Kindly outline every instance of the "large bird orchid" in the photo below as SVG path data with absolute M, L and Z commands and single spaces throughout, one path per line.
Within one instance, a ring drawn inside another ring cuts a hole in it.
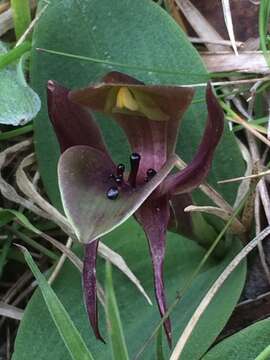
M 166 233 L 170 218 L 170 205 L 175 196 L 190 192 L 202 182 L 208 174 L 215 149 L 222 135 L 223 127 L 223 114 L 209 84 L 206 91 L 206 99 L 208 111 L 208 117 L 202 141 L 193 160 L 183 171 L 171 173 L 177 161 L 175 149 L 180 121 L 192 99 L 194 90 L 190 87 L 147 85 L 123 73 L 111 72 L 104 77 L 101 83 L 78 90 L 71 91 L 50 80 L 48 86 L 48 107 L 50 117 L 60 144 L 62 153 L 58 166 L 59 187 L 65 212 L 80 242 L 85 244 L 85 251 L 83 275 L 83 281 L 86 305 L 90 322 L 97 338 L 102 339 L 98 327 L 96 288 L 96 256 L 99 239 L 133 215 L 145 231 L 148 240 L 153 266 L 156 298 L 161 316 L 166 313 L 166 304 L 163 277 L 163 264 L 165 253 Z M 125 164 L 115 164 L 112 159 L 104 143 L 99 129 L 91 114 L 92 111 L 105 113 L 114 119 L 125 132 L 132 151 L 129 157 L 130 171 L 126 169 Z M 170 318 L 163 324 L 170 345 L 171 342 L 171 329 Z

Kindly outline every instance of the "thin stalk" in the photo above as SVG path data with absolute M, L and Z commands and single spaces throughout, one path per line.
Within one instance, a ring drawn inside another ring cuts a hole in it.
M 262 118 L 254 119 L 249 121 L 249 124 L 253 126 L 253 125 L 255 126 L 267 123 L 268 119 L 268 117 L 260 117 Z M 236 125 L 235 127 L 234 125 L 233 131 L 236 132 L 244 129 L 245 128 L 241 125 Z M 232 118 L 228 117 L 227 119 L 231 121 L 232 120 L 233 120 Z
M 78 60 L 89 62 L 97 63 L 110 66 L 115 66 L 124 67 L 137 70 L 155 73 L 165 74 L 172 75 L 182 75 L 186 73 L 176 70 L 159 69 L 144 67 L 139 65 L 135 65 L 115 62 L 96 58 L 79 55 L 68 53 L 61 52 L 49 49 L 41 48 L 36 48 L 37 51 L 39 51 L 55 55 L 62 56 Z M 200 78 L 204 77 L 206 80 L 210 80 L 212 78 L 216 78 L 233 77 L 233 76 L 237 77 L 239 83 L 241 78 L 245 79 L 244 81 L 248 81 L 247 79 L 253 75 L 248 75 L 244 73 L 236 72 L 209 72 L 208 74 L 190 73 L 191 76 L 199 76 Z M 203 86 L 207 86 L 206 82 Z M 190 84 L 195 86 L 196 84 Z
M 231 109 L 228 105 L 221 101 L 219 102 L 221 106 L 221 107 L 225 110 L 227 114 L 233 122 L 234 122 L 241 125 L 247 130 L 259 139 L 265 144 L 269 147 L 270 147 L 270 141 L 253 127 L 251 126 L 250 126 L 249 122 L 248 122 L 242 118 Z
M 172 75 L 178 75 L 176 74 L 182 75 L 186 73 L 178 71 L 177 70 L 157 69 L 150 68 L 139 65 L 127 64 L 101 59 L 74 54 L 61 52 L 49 49 L 40 48 L 36 48 L 37 51 L 48 53 L 54 55 L 56 55 L 71 58 L 77 60 L 95 63 L 101 64 L 109 66 L 124 67 L 137 70 L 155 73 L 158 73 Z M 206 80 L 210 79 L 208 74 L 206 74 L 190 73 L 191 76 L 199 76 L 200 78 L 205 77 Z
M 31 49 L 31 43 L 27 41 L 17 47 L 12 49 L 6 53 L 0 55 L 0 69 L 2 69 L 6 67 L 8 65 L 17 60 L 25 53 Z
M 31 124 L 24 126 L 14 130 L 8 131 L 1 133 L 0 134 L 0 141 L 12 139 L 12 138 L 23 135 L 29 133 L 33 131 L 33 125 Z

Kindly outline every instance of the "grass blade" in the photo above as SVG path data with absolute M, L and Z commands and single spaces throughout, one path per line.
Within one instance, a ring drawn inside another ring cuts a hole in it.
M 157 335 L 156 346 L 156 360 L 165 360 L 165 359 L 163 351 L 162 334 L 162 328 L 160 328 Z
M 29 124 L 27 125 L 13 130 L 7 131 L 0 133 L 0 141 L 12 139 L 12 138 L 33 132 L 33 124 Z
M 31 44 L 29 41 L 25 41 L 20 45 L 19 46 L 12 49 L 6 53 L 2 54 L 0 54 L 0 69 L 2 69 L 6 67 L 8 65 L 17 60 L 24 54 L 31 49 Z
M 86 345 L 81 336 L 67 312 L 57 296 L 47 282 L 44 276 L 40 271 L 34 261 L 31 255 L 26 248 L 21 247 L 26 261 L 28 265 L 33 273 L 39 285 L 42 294 L 48 309 L 57 328 L 61 337 L 67 348 L 73 360 L 94 360 Z
M 30 1 L 28 0 L 11 0 L 11 5 L 13 16 L 14 27 L 17 40 L 22 36 L 30 24 L 31 22 L 31 16 Z
M 232 17 L 231 13 L 230 4 L 229 0 L 222 0 L 222 4 L 224 17 L 225 22 L 230 40 L 234 51 L 236 55 L 238 55 L 238 51 L 237 48 L 236 43 L 233 26 Z
M 260 4 L 259 15 L 259 27 L 260 45 L 268 65 L 269 67 L 270 65 L 270 59 L 268 51 L 267 42 L 267 26 L 269 18 L 270 12 L 270 1 L 268 0 L 261 0 Z
M 124 337 L 122 326 L 115 295 L 113 287 L 112 274 L 111 270 L 111 266 L 108 261 L 106 264 L 106 312 L 108 327 L 108 332 L 110 340 L 111 350 L 112 356 L 114 360 L 128 360 L 129 358 L 127 349 Z
M 269 359 L 270 355 L 270 345 L 268 346 L 257 356 L 255 360 L 265 360 Z

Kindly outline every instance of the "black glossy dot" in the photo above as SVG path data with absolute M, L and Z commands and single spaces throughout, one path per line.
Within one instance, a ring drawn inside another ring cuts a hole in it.
M 115 175 L 114 174 L 110 174 L 109 177 L 109 179 L 115 179 Z
M 147 177 L 150 178 L 151 178 L 156 175 L 157 172 L 153 169 L 151 168 L 150 167 L 147 171 Z
M 132 153 L 130 157 L 130 161 L 132 162 L 136 162 L 140 161 L 141 157 L 140 154 L 136 153 Z
M 117 176 L 114 178 L 114 179 L 117 185 L 121 185 L 123 181 L 123 176 L 121 175 Z
M 118 197 L 119 193 L 119 191 L 117 187 L 113 187 L 109 188 L 106 194 L 108 199 L 113 200 L 114 200 Z
M 125 170 L 125 165 L 120 163 L 120 164 L 117 165 L 117 175 L 123 175 L 123 174 Z

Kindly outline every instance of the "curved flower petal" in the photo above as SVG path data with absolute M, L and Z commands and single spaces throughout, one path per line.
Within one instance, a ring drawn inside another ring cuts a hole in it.
M 215 150 L 222 136 L 224 125 L 224 114 L 213 92 L 210 84 L 208 84 L 206 92 L 206 99 L 208 111 L 208 116 L 207 123 L 201 143 L 192 161 L 185 169 L 174 175 L 169 176 L 163 183 L 160 192 L 161 193 L 179 194 L 191 191 L 203 182 L 210 169 Z
M 151 199 L 151 196 L 139 209 L 135 215 L 136 218 L 143 228 L 146 234 L 148 241 L 153 265 L 154 275 L 155 292 L 158 305 L 161 316 L 163 317 L 167 310 L 166 305 L 164 284 L 163 277 L 163 264 L 165 255 L 166 237 L 166 233 L 170 215 L 168 198 L 165 196 L 157 199 Z M 169 345 L 171 346 L 172 341 L 171 326 L 170 320 L 168 317 L 164 323 L 164 327 Z
M 118 123 L 122 127 L 126 134 L 133 151 L 139 153 L 142 159 L 138 175 L 138 182 L 144 179 L 147 169 L 152 168 L 157 171 L 165 164 L 166 160 L 174 151 L 177 138 L 180 119 L 192 100 L 194 90 L 188 87 L 156 85 L 145 85 L 137 80 L 125 74 L 117 72 L 111 72 L 103 79 L 103 83 L 79 90 L 70 92 L 69 98 L 74 102 L 94 110 L 109 113 Z M 139 111 L 131 110 L 136 108 L 134 102 L 137 102 Z M 121 104 L 121 108 L 117 108 L 117 104 Z M 128 105 L 123 109 L 125 103 Z M 134 96 L 132 101 L 130 96 Z M 127 98 L 124 98 L 125 93 Z
M 47 90 L 48 110 L 49 116 L 60 144 L 61 152 L 64 152 L 67 148 L 78 145 L 86 145 L 91 146 L 108 154 L 99 129 L 96 123 L 88 111 L 80 106 L 71 102 L 68 98 L 69 90 L 53 81 L 49 81 L 48 84 Z
M 119 191 L 118 197 L 114 200 L 108 199 L 107 195 L 108 189 L 115 186 L 114 180 L 109 176 L 113 173 L 115 173 L 116 167 L 104 153 L 88 146 L 75 146 L 65 151 L 61 157 L 58 166 L 58 175 L 60 191 L 65 212 L 75 231 L 80 242 L 84 243 L 88 243 L 104 235 L 112 230 L 129 218 L 164 179 L 175 165 L 176 157 L 172 156 L 158 173 L 148 182 L 141 186 L 133 188 L 124 182 Z
M 104 342 L 105 342 L 100 334 L 98 324 L 98 311 L 97 300 L 96 277 L 96 263 L 98 244 L 98 239 L 85 246 L 85 254 L 83 268 L 83 286 L 85 302 L 86 307 L 90 323 L 93 329 L 96 338 Z

